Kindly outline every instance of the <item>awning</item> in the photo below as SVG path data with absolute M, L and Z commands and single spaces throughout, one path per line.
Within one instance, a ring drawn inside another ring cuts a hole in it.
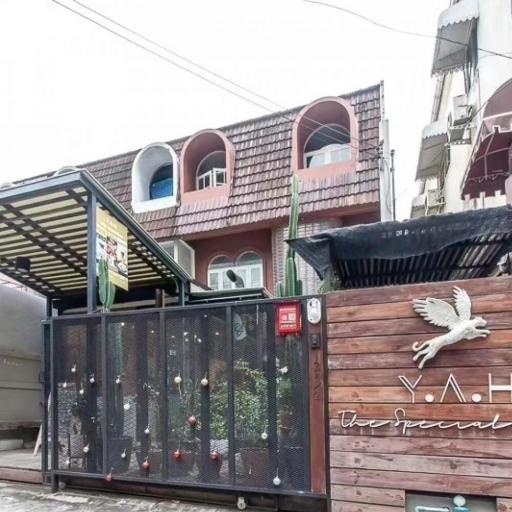
M 438 22 L 437 37 L 432 70 L 432 74 L 449 72 L 462 68 L 466 63 L 468 52 L 468 47 L 473 30 L 479 16 L 478 4 L 478 0 L 461 0 L 441 13 Z
M 417 168 L 416 179 L 423 179 L 439 175 L 443 167 L 446 155 L 446 145 L 448 141 L 448 137 L 446 121 L 437 121 L 426 126 L 423 131 Z
M 88 284 L 88 247 L 101 245 L 103 241 L 96 239 L 97 217 L 112 219 L 113 226 L 120 226 L 126 240 L 119 243 L 112 238 L 101 247 L 118 252 L 118 245 L 122 246 L 121 251 L 114 254 L 115 261 L 121 275 L 126 275 L 126 260 L 127 270 L 128 292 L 119 291 L 119 295 L 129 300 L 141 297 L 140 291 L 145 290 L 154 296 L 154 288 L 163 288 L 171 294 L 189 288 L 190 277 L 177 263 L 87 171 L 77 171 L 5 188 L 0 190 L 0 272 L 52 299 L 74 298 L 83 303 L 87 294 Z
M 471 161 L 464 183 L 462 194 L 463 197 L 468 194 L 472 197 L 479 197 L 481 192 L 484 192 L 486 196 L 493 196 L 498 190 L 504 193 L 505 189 L 504 183 L 509 174 L 509 152 L 512 145 L 512 130 L 504 131 L 500 131 L 499 127 L 495 127 L 493 132 L 485 137 L 479 144 L 478 148 Z
M 307 237 L 287 241 L 307 263 L 313 267 L 321 279 L 331 282 L 338 281 L 337 288 L 353 288 L 476 278 L 490 276 L 495 269 L 499 260 L 512 249 L 512 207 L 501 207 L 422 217 L 401 222 L 385 222 L 335 229 Z
M 496 191 L 505 192 L 504 181 L 512 171 L 510 156 L 512 141 L 512 80 L 509 80 L 499 87 L 486 104 L 473 152 L 463 183 L 462 196 L 479 197 L 482 191 L 488 196 L 494 195 Z

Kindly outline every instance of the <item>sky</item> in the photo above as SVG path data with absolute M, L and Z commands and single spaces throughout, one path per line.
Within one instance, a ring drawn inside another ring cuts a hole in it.
M 416 192 L 414 180 L 422 128 L 430 121 L 435 82 L 430 73 L 435 39 L 397 34 L 340 11 L 298 0 L 84 0 L 80 1 L 191 60 L 275 102 L 267 102 L 231 85 L 224 85 L 266 107 L 247 102 L 128 43 L 49 0 L 0 0 L 0 184 L 140 148 L 155 141 L 164 141 L 280 110 L 308 103 L 322 96 L 343 94 L 384 81 L 386 115 L 389 119 L 391 146 L 396 152 L 396 186 L 398 219 L 409 216 L 411 199 Z M 326 0 L 332 3 L 358 12 L 374 20 L 401 29 L 434 35 L 439 14 L 449 4 L 448 0 Z M 59 1 L 96 19 L 99 19 L 72 0 Z M 167 53 L 167 57 L 206 76 L 204 72 Z

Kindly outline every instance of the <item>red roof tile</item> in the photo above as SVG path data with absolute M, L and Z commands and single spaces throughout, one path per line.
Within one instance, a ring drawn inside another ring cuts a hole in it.
M 234 145 L 236 153 L 234 175 L 229 197 L 215 199 L 193 204 L 183 204 L 175 207 L 134 215 L 156 239 L 185 236 L 230 227 L 283 218 L 288 215 L 289 200 L 292 122 L 302 107 L 280 113 L 273 114 L 224 127 L 220 129 Z M 362 204 L 379 202 L 379 180 L 377 152 L 375 148 L 379 142 L 380 102 L 380 84 L 341 97 L 350 101 L 356 113 L 359 129 L 359 158 L 357 172 L 328 178 L 303 182 L 301 194 L 301 212 L 306 213 Z M 130 210 L 131 194 L 131 167 L 137 151 L 79 166 L 89 170 L 126 208 Z M 168 142 L 179 155 L 186 138 Z

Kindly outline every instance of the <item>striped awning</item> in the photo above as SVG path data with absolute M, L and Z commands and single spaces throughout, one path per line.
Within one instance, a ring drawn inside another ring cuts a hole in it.
M 433 61 L 432 74 L 443 73 L 447 73 L 461 68 L 466 64 L 468 56 L 468 50 L 473 31 L 479 17 L 478 0 L 461 0 L 442 12 L 438 21 L 437 37 Z
M 417 168 L 416 179 L 423 179 L 431 177 L 438 176 L 442 170 L 446 157 L 446 150 L 448 139 L 448 135 L 447 126 L 445 121 L 437 121 L 426 126 L 423 131 Z
M 97 243 L 91 236 L 88 210 L 92 204 L 105 211 L 127 229 L 128 284 L 130 290 L 152 286 L 176 290 L 179 281 L 189 283 L 190 277 L 155 240 L 148 235 L 126 210 L 86 171 L 78 171 L 0 189 L 0 272 L 48 297 L 57 298 L 86 294 L 88 282 L 87 260 L 89 243 Z M 94 203 L 89 202 L 94 197 Z

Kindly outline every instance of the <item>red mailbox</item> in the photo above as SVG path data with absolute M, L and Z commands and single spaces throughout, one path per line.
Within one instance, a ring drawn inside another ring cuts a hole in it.
M 302 328 L 301 305 L 298 301 L 293 303 L 284 303 L 278 305 L 278 332 L 280 336 L 283 336 L 295 334 L 300 334 Z

